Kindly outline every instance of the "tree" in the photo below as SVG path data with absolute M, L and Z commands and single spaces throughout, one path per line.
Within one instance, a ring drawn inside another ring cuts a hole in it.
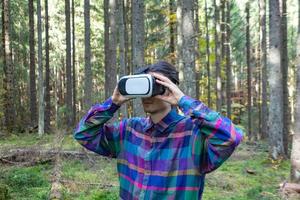
M 85 76 L 84 99 L 85 109 L 87 109 L 91 106 L 92 102 L 92 90 L 93 86 L 92 81 L 92 73 L 90 60 L 91 58 L 90 39 L 90 2 L 89 0 L 85 0 L 84 3 L 84 19 L 85 45 Z
M 75 5 L 74 0 L 72 0 L 72 85 L 73 99 L 72 103 L 73 107 L 73 122 L 77 121 L 76 120 L 76 100 L 77 96 L 76 85 L 76 72 L 75 63 L 76 58 L 75 39 Z
M 13 103 L 13 93 L 14 87 L 13 83 L 14 75 L 12 61 L 11 41 L 10 34 L 10 1 L 8 0 L 4 0 L 3 2 L 2 0 L 3 13 L 2 17 L 3 21 L 3 36 L 4 62 L 4 81 L 3 79 L 4 87 L 4 104 L 5 124 L 7 128 L 8 131 L 12 131 L 15 127 L 14 123 L 15 115 L 15 107 Z
M 211 107 L 211 84 L 210 67 L 210 39 L 209 35 L 208 18 L 208 13 L 207 0 L 205 0 L 205 18 L 206 36 L 206 60 L 207 76 L 208 82 L 207 86 L 208 102 L 208 106 Z M 198 23 L 197 21 L 196 23 Z
M 194 27 L 194 20 L 193 9 L 194 1 L 192 0 L 187 0 L 181 5 L 182 7 L 181 17 L 182 25 L 181 23 L 182 29 L 181 27 L 182 35 L 182 50 L 180 55 L 183 62 L 183 78 L 182 82 L 183 86 L 183 91 L 189 96 L 195 97 L 196 86 L 195 79 L 195 53 L 194 32 L 195 34 Z
M 196 93 L 195 97 L 201 99 L 200 93 L 201 94 L 200 88 L 200 84 L 199 83 L 201 79 L 201 69 L 200 71 L 201 66 L 201 62 L 200 53 L 198 53 L 200 49 L 199 38 L 201 38 L 200 28 L 199 15 L 199 2 L 197 1 L 195 1 L 195 32 L 197 36 L 196 38 L 195 36 L 195 50 L 196 54 L 195 71 L 196 91 Z
M 269 117 L 269 144 L 271 157 L 274 159 L 279 159 L 279 157 L 284 155 L 283 140 L 283 115 L 277 113 L 283 113 L 283 95 L 281 66 L 280 37 L 280 30 L 281 26 L 279 4 L 279 0 L 270 0 L 269 3 L 270 22 L 269 24 L 270 28 L 269 37 L 269 55 L 268 59 L 269 71 L 269 76 L 270 94 Z
M 67 113 L 66 111 L 67 122 L 68 126 L 71 126 L 73 123 L 72 110 L 72 75 L 71 56 L 71 35 L 70 16 L 70 0 L 65 0 L 65 16 L 66 36 L 66 101 Z
M 119 0 L 118 3 L 118 20 L 116 21 L 120 22 L 118 24 L 119 32 L 118 30 L 119 38 L 119 48 L 120 66 L 120 77 L 128 74 L 127 66 L 127 62 L 125 44 L 125 24 L 124 5 L 124 0 Z M 121 109 L 122 116 L 127 117 L 128 115 L 127 108 L 126 104 L 122 106 Z
M 144 64 L 144 43 L 145 38 L 144 17 L 144 1 L 142 0 L 133 0 L 132 3 L 132 66 L 134 71 L 139 67 L 143 66 Z M 139 100 L 133 100 L 133 114 L 136 116 L 140 116 L 144 115 L 143 109 L 141 104 Z
M 230 18 L 231 8 L 231 3 L 232 2 L 228 1 L 226 3 L 227 10 L 226 15 L 226 77 L 226 89 L 227 107 L 227 117 L 230 118 L 231 118 L 231 92 L 232 78 L 232 74 L 231 69 L 232 71 L 231 64 L 231 47 L 230 43 L 231 33 L 231 22 Z
M 109 34 L 108 57 L 107 66 L 105 66 L 105 88 L 106 98 L 110 97 L 113 93 L 117 80 L 116 81 L 117 67 L 117 17 L 117 4 L 116 0 L 109 0 L 109 10 L 108 14 L 109 22 Z
M 109 0 L 104 0 L 103 11 L 104 9 L 104 50 L 105 58 L 104 56 L 105 68 L 105 98 L 108 98 L 111 94 L 110 95 L 107 86 L 108 82 L 106 80 L 106 72 L 110 71 L 109 70 L 109 62 L 110 58 L 109 51 L 109 26 L 110 28 L 109 21 Z
M 35 49 L 34 30 L 34 11 L 33 0 L 29 0 L 28 3 L 29 24 L 29 33 L 30 61 L 30 110 L 31 126 L 35 126 L 37 122 L 37 110 L 36 91 L 36 84 L 35 65 Z
M 49 23 L 48 4 L 48 0 L 45 0 L 45 131 L 48 132 L 50 131 L 50 115 L 51 111 L 50 92 L 50 76 L 49 57 Z
M 169 49 L 171 56 L 171 63 L 174 64 L 175 64 L 175 52 L 176 36 L 175 38 L 176 32 L 176 24 L 174 19 L 176 15 L 176 11 L 175 0 L 169 0 L 169 9 L 170 31 L 170 40 Z
M 44 117 L 45 112 L 44 95 L 44 84 L 43 71 L 42 52 L 42 23 L 41 8 L 41 4 L 40 0 L 37 0 L 37 18 L 38 26 L 37 24 L 38 32 L 38 83 L 39 103 L 39 110 L 38 129 L 38 133 L 40 136 L 44 134 L 44 123 L 45 115 Z
M 262 127 L 262 138 L 267 138 L 267 133 L 268 125 L 267 121 L 268 117 L 268 109 L 267 102 L 268 98 L 267 91 L 267 48 L 266 27 L 266 0 L 260 0 L 260 28 L 261 26 L 260 35 L 261 42 L 260 40 L 261 56 L 262 76 L 262 102 L 261 109 L 262 117 L 261 115 Z
M 222 88 L 221 76 L 220 53 L 221 44 L 220 43 L 220 35 L 219 37 L 220 31 L 220 0 L 214 0 L 214 6 L 215 10 L 214 19 L 215 31 L 214 35 L 215 43 L 215 58 L 216 76 L 216 107 L 218 112 L 221 112 L 222 101 L 221 92 Z
M 283 102 L 283 135 L 284 151 L 287 155 L 288 151 L 288 147 L 290 130 L 290 109 L 289 102 L 288 81 L 288 58 L 287 37 L 287 9 L 286 0 L 280 0 L 281 2 L 281 45 L 280 43 L 281 51 L 281 62 L 282 72 Z
M 298 11 L 298 25 L 297 46 L 297 55 L 296 59 L 297 71 L 296 75 L 297 77 L 296 86 L 296 90 L 297 94 L 296 96 L 295 117 L 294 132 L 292 145 L 291 158 L 291 178 L 292 182 L 299 183 L 300 183 L 300 178 L 299 174 L 300 170 L 300 123 L 300 0 L 298 0 L 298 6 L 299 4 Z
M 246 4 L 246 22 L 247 20 L 246 27 L 246 43 L 247 61 L 247 80 L 248 96 L 247 94 L 248 100 L 248 129 L 249 139 L 253 139 L 252 130 L 252 90 L 252 86 L 251 82 L 252 78 L 251 61 L 251 53 L 250 34 L 250 9 L 249 0 Z

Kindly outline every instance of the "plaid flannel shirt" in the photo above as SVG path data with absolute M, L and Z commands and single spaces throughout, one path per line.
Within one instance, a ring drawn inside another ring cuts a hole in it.
M 180 200 L 189 199 L 201 199 L 204 187 L 205 174 L 218 168 L 233 152 L 242 139 L 242 132 L 229 119 L 210 109 L 203 103 L 188 96 L 183 96 L 180 100 L 178 104 L 179 109 L 184 113 L 184 116 L 177 114 L 176 110 L 172 109 L 161 121 L 155 124 L 152 122 L 150 117 L 144 118 L 135 118 L 125 119 L 111 124 L 105 123 L 111 119 L 119 107 L 113 103 L 111 97 L 102 104 L 95 104 L 79 122 L 74 133 L 74 138 L 82 145 L 86 148 L 101 155 L 111 157 L 117 158 L 117 168 L 119 176 L 120 186 L 120 199 L 128 200 L 135 199 L 176 199 Z

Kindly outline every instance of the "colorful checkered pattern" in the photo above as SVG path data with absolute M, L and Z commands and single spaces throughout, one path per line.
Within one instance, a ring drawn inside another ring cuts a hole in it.
M 204 103 L 187 96 L 185 96 L 180 99 L 178 106 L 184 116 L 177 114 L 176 110 L 172 109 L 159 123 L 154 124 L 149 117 L 145 118 L 137 118 L 123 119 L 122 121 L 111 124 L 105 123 L 112 118 L 119 107 L 112 102 L 111 98 L 107 100 L 102 104 L 97 104 L 92 107 L 79 123 L 74 134 L 75 139 L 86 148 L 101 155 L 117 158 L 118 162 L 117 166 L 120 184 L 120 198 L 125 200 L 138 199 L 155 199 L 164 200 L 175 199 L 182 200 L 186 199 L 190 200 L 201 199 L 204 187 L 205 174 L 218 168 L 232 153 L 242 139 L 242 132 L 229 119 L 210 109 Z

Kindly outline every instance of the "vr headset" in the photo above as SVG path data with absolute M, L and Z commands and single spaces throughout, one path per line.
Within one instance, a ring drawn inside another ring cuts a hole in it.
M 132 98 L 135 97 L 152 97 L 154 96 L 163 94 L 165 91 L 165 87 L 162 85 L 157 83 L 155 78 L 149 74 L 141 74 L 137 75 L 122 76 L 120 80 L 119 79 L 118 86 L 119 91 L 123 96 Z

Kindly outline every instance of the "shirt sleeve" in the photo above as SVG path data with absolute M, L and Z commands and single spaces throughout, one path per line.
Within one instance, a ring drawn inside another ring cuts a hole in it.
M 118 153 L 120 152 L 120 148 L 126 125 L 127 121 L 126 118 L 120 122 L 116 122 L 112 124 L 107 124 L 106 122 L 111 119 L 116 111 L 118 110 L 119 106 L 113 103 L 111 97 L 102 104 L 96 104 L 90 108 L 88 112 L 80 121 L 76 127 L 74 133 L 74 137 L 81 145 L 90 150 L 104 156 L 117 157 Z
M 198 131 L 193 131 L 194 135 L 192 137 L 192 153 L 193 159 L 196 165 L 199 169 L 201 173 L 208 173 L 216 169 L 230 156 L 241 141 L 243 137 L 242 131 L 233 124 L 230 119 L 223 116 L 207 107 L 205 104 L 188 96 L 183 96 L 180 100 L 178 104 L 179 108 L 183 112 L 185 116 L 190 116 L 194 122 L 200 130 Z

